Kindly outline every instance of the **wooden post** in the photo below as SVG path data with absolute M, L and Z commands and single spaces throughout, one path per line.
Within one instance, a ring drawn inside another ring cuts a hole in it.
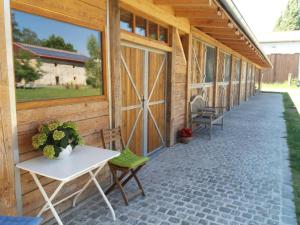
M 0 94 L 1 98 L 0 103 L 0 214 L 5 215 L 16 215 L 18 209 L 16 191 L 20 189 L 18 170 L 15 169 L 15 164 L 18 160 L 18 150 L 17 135 L 16 116 L 15 93 L 14 77 L 11 32 L 10 9 L 10 0 L 0 0 Z
M 292 73 L 288 73 L 288 86 L 291 87 L 292 75 Z
M 261 69 L 259 69 L 259 73 L 258 84 L 258 90 L 261 91 L 261 87 L 262 77 L 262 73 Z
M 112 121 L 112 127 L 117 127 L 121 125 L 122 114 L 121 113 L 121 93 L 121 55 L 120 32 L 120 13 L 119 0 L 109 0 L 109 9 L 110 41 L 110 46 L 111 80 L 111 93 Z
M 173 128 L 172 111 L 173 104 L 172 101 L 172 93 L 174 88 L 173 85 L 173 78 L 175 74 L 176 51 L 176 48 L 174 44 L 174 40 L 176 33 L 176 28 L 172 27 L 171 29 L 170 27 L 171 32 L 169 32 L 169 36 L 170 44 L 172 47 L 172 52 L 168 54 L 168 65 L 167 72 L 168 70 L 167 79 L 167 109 L 166 132 L 166 140 L 167 146 L 171 146 L 174 141 L 173 138 L 173 131 L 172 126 Z
M 242 73 L 243 69 L 242 71 L 243 65 L 243 61 L 241 57 L 240 62 L 240 69 L 239 84 L 239 94 L 238 101 L 238 105 L 240 105 L 241 101 L 241 93 L 242 79 Z
M 182 42 L 187 62 L 187 66 L 186 83 L 186 111 L 185 116 L 186 114 L 185 126 L 188 127 L 190 126 L 189 121 L 189 117 L 190 117 L 189 113 L 190 109 L 189 111 L 190 105 L 189 107 L 190 97 L 190 91 L 191 75 L 191 71 L 192 53 L 192 35 L 191 33 L 183 36 Z
M 214 73 L 214 77 L 213 92 L 213 107 L 216 107 L 217 90 L 218 80 L 218 75 L 219 59 L 220 51 L 218 47 L 216 47 L 216 58 L 215 56 L 216 61 Z
M 245 88 L 244 93 L 245 91 L 245 96 L 244 101 L 247 101 L 247 92 L 248 80 L 248 76 L 249 64 L 247 61 L 246 66 L 246 74 L 244 75 L 246 75 L 245 79 L 246 77 L 245 82 Z
M 232 93 L 232 81 L 233 65 L 234 67 L 233 63 L 234 63 L 233 57 L 231 54 L 231 58 L 230 71 L 229 83 L 228 94 L 228 99 L 227 97 L 228 104 L 227 102 L 228 107 L 227 107 L 229 111 L 231 108 L 231 100 L 233 96 Z

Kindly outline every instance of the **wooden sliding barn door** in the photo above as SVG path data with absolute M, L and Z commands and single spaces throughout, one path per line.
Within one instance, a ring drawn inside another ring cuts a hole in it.
M 123 43 L 122 47 L 121 64 L 122 109 L 122 130 L 126 146 L 127 146 L 138 155 L 146 155 L 159 148 L 165 145 L 165 129 L 166 95 L 167 56 L 164 52 L 157 52 L 146 48 L 131 46 Z
M 153 52 L 149 52 L 148 89 L 148 113 L 147 117 L 148 121 L 148 141 L 147 148 L 148 154 L 161 146 L 165 145 L 165 125 L 166 117 L 165 119 L 166 103 L 166 87 L 167 65 L 167 55 Z

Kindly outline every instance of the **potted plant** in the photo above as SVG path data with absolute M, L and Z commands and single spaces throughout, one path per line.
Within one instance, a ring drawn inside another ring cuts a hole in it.
M 189 143 L 192 138 L 192 129 L 190 128 L 184 128 L 180 130 L 179 130 L 178 134 L 179 140 L 180 142 L 185 144 Z
M 45 157 L 49 159 L 63 159 L 69 156 L 74 148 L 78 145 L 83 144 L 82 139 L 78 133 L 77 127 L 75 123 L 70 121 L 62 123 L 58 121 L 53 121 L 46 124 L 42 124 L 39 128 L 39 133 L 32 137 L 32 144 L 35 150 L 42 150 Z

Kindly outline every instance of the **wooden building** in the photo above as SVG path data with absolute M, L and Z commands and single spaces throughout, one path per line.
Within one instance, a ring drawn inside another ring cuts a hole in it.
M 64 121 L 73 119 L 79 126 L 80 132 L 88 145 L 101 146 L 100 129 L 121 126 L 127 143 L 132 150 L 141 155 L 148 155 L 162 147 L 173 145 L 176 141 L 177 131 L 188 125 L 189 109 L 189 100 L 196 95 L 202 95 L 211 106 L 226 106 L 228 110 L 251 98 L 259 84 L 261 69 L 271 67 L 270 62 L 260 49 L 253 36 L 230 1 L 197 0 L 28 0 L 0 0 L 0 157 L 0 214 L 12 215 L 19 213 L 26 215 L 35 215 L 44 202 L 37 188 L 29 174 L 15 169 L 15 163 L 41 155 L 31 147 L 31 137 L 35 134 L 40 123 L 55 119 Z M 16 103 L 14 76 L 11 10 L 15 10 L 56 20 L 99 31 L 102 36 L 103 74 L 104 95 L 75 98 L 68 98 Z M 82 177 L 66 187 L 59 197 L 63 198 L 70 191 L 79 188 L 86 181 L 86 177 Z M 50 193 L 55 187 L 56 183 L 45 178 L 42 182 Z M 59 212 L 71 207 L 71 200 L 57 207 Z M 100 178 L 105 182 L 108 172 Z M 85 197 L 93 193 L 91 190 Z

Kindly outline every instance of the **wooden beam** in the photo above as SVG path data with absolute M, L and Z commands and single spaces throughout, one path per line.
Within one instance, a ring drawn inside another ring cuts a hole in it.
M 217 28 L 213 27 L 215 28 L 203 27 L 199 27 L 200 30 L 206 33 L 211 34 L 224 35 L 222 34 L 229 35 L 236 36 L 238 35 L 235 35 L 235 30 L 231 28 L 228 27 L 224 28 Z
M 220 15 L 218 15 L 218 9 L 210 8 L 199 7 L 187 8 L 181 7 L 183 8 L 176 8 L 175 11 L 175 16 L 178 17 L 186 17 L 191 19 L 192 18 L 206 18 L 210 17 L 211 18 L 215 18 L 217 17 L 222 18 L 222 14 Z
M 191 25 L 198 27 L 225 27 L 223 28 L 229 27 L 228 25 L 229 21 L 225 19 L 217 18 L 218 19 L 202 18 L 191 18 L 190 21 Z
M 228 94 L 228 99 L 227 97 L 228 103 L 227 101 L 228 110 L 232 109 L 231 108 L 231 101 L 233 97 L 232 92 L 233 78 L 233 74 L 234 62 L 232 54 L 230 57 L 231 58 L 230 71 L 229 83 Z
M 176 32 L 177 32 L 176 28 L 172 27 L 170 30 L 169 37 L 170 43 L 172 47 L 172 52 L 168 53 L 168 59 L 167 61 L 168 65 L 167 72 L 168 70 L 167 83 L 167 92 L 166 96 L 167 100 L 167 110 L 166 115 L 167 113 L 166 126 L 166 140 L 167 146 L 171 146 L 174 142 L 174 139 L 172 134 L 173 132 L 173 122 L 172 117 L 174 112 L 172 111 L 173 105 L 172 97 L 173 91 L 173 78 L 175 77 L 176 59 L 176 52 L 177 50 L 175 46 L 176 38 Z
M 218 47 L 216 47 L 215 62 L 214 74 L 213 89 L 213 107 L 216 107 L 217 89 L 218 78 L 219 64 L 220 52 L 220 48 Z
M 185 34 L 182 39 L 182 43 L 186 58 L 187 62 L 187 66 L 186 85 L 186 102 L 189 103 L 190 101 L 190 90 L 191 76 L 192 70 L 191 72 L 192 56 L 192 49 L 193 39 L 192 34 Z M 186 104 L 186 111 L 185 115 L 186 115 L 185 125 L 186 127 L 190 127 L 191 125 L 189 122 L 190 115 L 189 108 L 189 104 Z
M 111 90 L 112 120 L 112 127 L 117 127 L 121 125 L 121 115 L 122 117 L 121 110 L 122 103 L 121 101 L 122 97 L 121 88 L 121 57 L 120 34 L 120 6 L 119 8 L 120 0 L 109 0 L 109 12 L 110 34 L 110 58 L 111 68 Z
M 0 74 L 0 94 L 1 98 L 0 103 L 0 173 L 0 215 L 17 215 L 17 209 L 16 186 L 16 180 L 14 156 L 14 149 L 18 155 L 18 147 L 16 135 L 17 134 L 15 100 L 15 94 L 14 75 L 13 66 L 12 43 L 11 31 L 10 10 L 10 1 L 4 0 L 6 1 L 0 0 Z
M 212 0 L 154 0 L 155 5 L 156 4 L 163 5 L 180 6 L 208 6 L 212 5 Z
M 173 48 L 164 43 L 156 42 L 153 41 L 135 34 L 124 31 L 121 31 L 120 36 L 121 40 L 123 40 L 139 44 L 145 46 L 147 46 L 153 48 L 162 50 L 167 52 L 171 52 Z

